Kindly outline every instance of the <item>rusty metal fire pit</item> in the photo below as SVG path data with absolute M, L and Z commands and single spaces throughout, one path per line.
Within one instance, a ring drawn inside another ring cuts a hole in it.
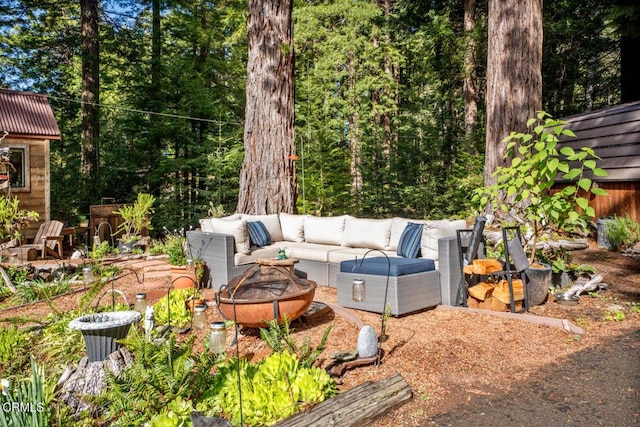
M 235 319 L 238 324 L 248 327 L 258 328 L 268 326 L 265 321 L 276 319 L 281 322 L 285 317 L 289 320 L 297 319 L 308 309 L 314 297 L 316 286 L 315 282 L 297 277 L 285 268 L 277 266 L 264 266 L 256 265 L 247 270 L 243 275 L 231 280 L 228 285 L 223 285 L 217 294 L 216 301 L 221 312 L 228 319 Z

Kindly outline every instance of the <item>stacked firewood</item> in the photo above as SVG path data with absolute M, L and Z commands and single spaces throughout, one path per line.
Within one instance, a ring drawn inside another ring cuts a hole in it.
M 473 286 L 469 287 L 468 292 L 467 306 L 471 308 L 477 308 L 495 311 L 509 311 L 510 307 L 510 293 L 507 280 L 502 277 L 503 269 L 502 263 L 494 259 L 475 259 L 473 263 L 464 267 L 465 274 L 472 275 L 483 278 L 483 280 Z M 524 289 L 522 280 L 518 279 L 512 279 L 512 284 L 516 311 L 521 310 L 524 297 Z

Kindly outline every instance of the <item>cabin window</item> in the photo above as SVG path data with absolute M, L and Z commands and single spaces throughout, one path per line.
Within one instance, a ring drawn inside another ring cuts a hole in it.
M 7 164 L 6 170 L 8 171 L 10 178 L 10 183 L 12 191 L 30 191 L 29 155 L 29 146 L 10 146 L 10 161 L 13 168 Z

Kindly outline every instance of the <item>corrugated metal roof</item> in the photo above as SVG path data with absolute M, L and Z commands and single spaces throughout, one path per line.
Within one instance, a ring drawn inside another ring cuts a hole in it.
M 15 91 L 6 89 L 0 89 L 0 137 L 6 130 L 10 136 L 33 137 L 45 137 L 48 139 L 60 139 L 60 131 L 46 96 L 32 93 Z

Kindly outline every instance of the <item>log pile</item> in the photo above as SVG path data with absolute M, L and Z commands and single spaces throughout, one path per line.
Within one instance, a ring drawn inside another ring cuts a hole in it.
M 507 280 L 504 279 L 497 281 L 490 279 L 478 283 L 468 289 L 467 307 L 472 308 L 476 308 L 497 311 L 510 311 L 510 293 Z M 503 271 L 503 267 L 500 261 L 493 259 L 474 259 L 473 263 L 464 267 L 465 274 L 481 276 L 490 276 L 495 273 Z M 516 311 L 522 310 L 524 295 L 524 289 L 522 280 L 518 279 L 512 279 L 512 285 L 514 293 L 515 307 Z

